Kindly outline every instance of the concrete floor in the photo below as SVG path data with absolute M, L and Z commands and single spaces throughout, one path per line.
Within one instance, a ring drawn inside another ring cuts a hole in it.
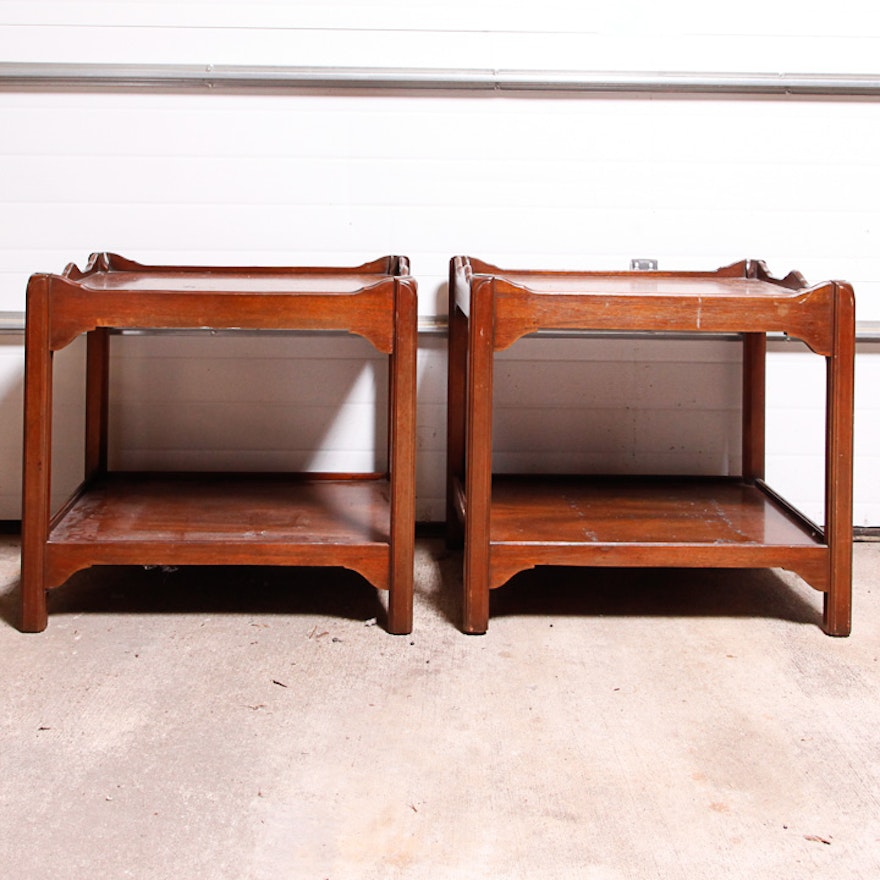
M 561 570 L 523 575 L 494 594 L 489 635 L 469 638 L 456 630 L 460 557 L 443 553 L 438 540 L 419 541 L 415 631 L 409 638 L 386 635 L 376 593 L 355 575 L 309 570 L 92 570 L 52 594 L 50 627 L 41 635 L 21 635 L 15 628 L 18 569 L 17 539 L 0 536 L 0 878 L 82 878 L 382 880 L 696 878 L 880 878 L 880 543 L 856 545 L 855 630 L 851 639 L 829 639 L 818 628 L 821 597 L 792 576 L 774 572 L 626 571 Z

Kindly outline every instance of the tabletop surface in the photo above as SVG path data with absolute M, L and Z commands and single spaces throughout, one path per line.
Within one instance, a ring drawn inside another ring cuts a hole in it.
M 772 298 L 800 296 L 804 290 L 794 290 L 762 280 L 737 277 L 695 276 L 664 277 L 653 274 L 552 273 L 504 271 L 495 276 L 500 279 L 528 289 L 537 294 L 574 295 L 609 295 L 629 297 L 657 296 L 693 298 L 729 297 Z
M 339 295 L 352 294 L 388 279 L 389 275 L 350 273 L 322 273 L 300 274 L 284 270 L 247 273 L 215 271 L 203 272 L 152 270 L 147 272 L 133 271 L 98 272 L 90 274 L 75 282 L 81 289 L 104 292 L 150 292 L 182 294 L 191 293 L 264 294 L 286 295 L 297 294 Z

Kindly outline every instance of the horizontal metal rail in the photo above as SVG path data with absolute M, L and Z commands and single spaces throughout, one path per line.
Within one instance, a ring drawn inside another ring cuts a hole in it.
M 880 97 L 880 75 L 845 74 L 674 72 L 457 69 L 453 68 L 372 68 L 153 64 L 0 62 L 0 88 L 74 89 L 159 89 L 182 90 L 238 89 L 269 90 L 330 89 L 528 91 L 545 91 L 586 93 L 717 94 L 731 95 Z
M 680 94 L 880 98 L 880 75 L 762 73 L 566 71 L 410 68 L 280 67 L 264 66 L 151 64 L 1 62 L 0 67 L 0 89 L 73 90 L 220 90 L 224 89 L 281 90 L 334 89 L 512 91 L 675 95 Z M 23 326 L 23 317 L 13 313 L 0 314 L 0 332 L 18 332 Z M 880 340 L 880 326 L 874 322 L 860 324 L 858 338 L 864 342 Z M 442 332 L 433 325 L 420 328 L 423 333 Z

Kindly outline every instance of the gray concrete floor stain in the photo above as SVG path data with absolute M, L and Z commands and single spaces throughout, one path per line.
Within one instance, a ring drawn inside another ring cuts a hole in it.
M 529 878 L 620 880 L 652 878 L 877 878 L 880 865 L 880 544 L 857 543 L 853 636 L 831 639 L 819 630 L 821 595 L 784 572 L 559 569 L 530 571 L 494 592 L 489 634 L 469 637 L 458 632 L 460 557 L 432 539 L 418 541 L 415 629 L 409 637 L 384 633 L 381 597 L 358 576 L 334 569 L 93 569 L 51 594 L 49 628 L 38 635 L 17 632 L 18 539 L 0 535 L 0 877 L 37 878 L 314 878 L 318 880 Z

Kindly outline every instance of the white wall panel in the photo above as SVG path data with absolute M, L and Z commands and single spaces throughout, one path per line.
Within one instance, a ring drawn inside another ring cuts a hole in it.
M 384 455 L 384 358 L 374 355 L 362 340 L 334 337 L 329 351 L 326 337 L 182 336 L 114 337 L 111 434 L 113 464 L 131 468 L 210 467 L 368 470 L 382 466 Z M 739 353 L 734 343 L 549 339 L 526 339 L 498 358 L 495 462 L 501 470 L 617 470 L 627 472 L 735 473 L 739 466 Z M 819 522 L 823 520 L 824 361 L 795 344 L 771 347 L 768 372 L 768 482 Z M 442 519 L 444 512 L 446 339 L 425 336 L 420 347 L 417 477 L 418 515 L 421 521 Z M 860 347 L 858 358 L 854 524 L 875 527 L 880 521 L 880 407 L 874 390 L 880 385 L 880 354 L 871 345 Z M 20 462 L 22 339 L 11 333 L 0 337 L 0 519 L 20 516 Z M 81 465 L 82 346 L 78 346 L 57 356 L 56 502 L 75 484 Z
M 6 60 L 30 60 L 242 64 L 454 67 L 563 69 L 774 71 L 873 72 L 880 29 L 877 12 L 859 0 L 799 9 L 795 16 L 785 4 L 770 5 L 753 0 L 728 6 L 680 0 L 662 4 L 634 2 L 574 4 L 565 0 L 537 4 L 520 0 L 468 2 L 311 3 L 253 2 L 248 3 L 128 2 L 106 3 L 0 2 L 0 38 L 7 47 Z
M 209 337 L 178 335 L 113 338 L 111 399 L 114 415 L 111 424 L 111 441 L 114 454 L 110 465 L 123 469 L 170 469 L 183 466 L 198 470 L 377 471 L 384 469 L 387 432 L 387 360 L 362 339 L 335 335 L 279 337 L 253 335 Z
M 869 100 L 690 98 L 504 93 L 263 92 L 45 92 L 0 89 L 0 310 L 21 311 L 28 274 L 56 270 L 97 250 L 112 250 L 145 262 L 256 264 L 355 264 L 390 252 L 407 254 L 419 281 L 420 313 L 425 320 L 445 314 L 447 262 L 452 254 L 467 253 L 508 266 L 626 269 L 631 257 L 657 257 L 662 268 L 714 268 L 742 258 L 762 258 L 778 275 L 798 267 L 811 282 L 842 277 L 856 286 L 859 321 L 880 321 L 880 102 Z M 496 69 L 754 71 L 876 74 L 880 49 L 880 13 L 857 1 L 797 8 L 748 0 L 733 7 L 694 2 L 650 3 L 380 2 L 53 2 L 0 0 L 0 41 L 5 61 L 424 67 Z M 352 340 L 334 342 L 335 362 L 301 338 L 115 337 L 113 456 L 122 466 L 377 467 L 384 442 L 382 362 Z M 730 344 L 525 339 L 499 359 L 498 462 L 506 469 L 541 467 L 726 472 L 738 468 L 738 355 Z M 819 359 L 786 347 L 771 357 L 768 461 L 773 483 L 820 519 L 822 408 L 813 391 Z M 427 334 L 421 342 L 417 468 L 419 519 L 442 517 L 445 438 L 445 339 Z M 870 346 L 859 350 L 855 523 L 880 524 L 880 413 L 874 397 L 880 356 Z M 22 344 L 3 336 L 0 348 L 0 517 L 18 516 Z M 59 475 L 66 481 L 82 455 L 75 395 L 82 378 L 74 353 L 60 358 Z M 319 375 L 331 388 L 327 403 L 314 394 Z
M 0 5 L 3 20 L 11 23 L 80 26 L 104 23 L 117 26 L 211 27 L 324 28 L 334 29 L 445 30 L 487 30 L 497 32 L 554 32 L 572 30 L 627 33 L 718 33 L 784 35 L 851 35 L 861 33 L 871 12 L 855 0 L 843 0 L 831 10 L 821 6 L 804 7 L 795 17 L 785 4 L 768 4 L 759 0 L 743 0 L 735 7 L 706 5 L 698 0 L 672 0 L 660 7 L 637 0 L 620 0 L 616 4 L 572 3 L 567 0 L 546 0 L 540 6 L 526 0 L 449 0 L 440 7 L 432 0 L 359 0 L 329 0 L 291 3 L 287 0 L 216 0 L 104 0 L 100 2 L 60 0 L 3 0 Z
M 738 472 L 741 460 L 738 437 L 741 376 L 738 350 L 728 343 L 685 342 L 667 339 L 560 339 L 526 338 L 498 356 L 495 377 L 495 468 L 510 472 L 570 472 L 725 474 Z
M 768 359 L 767 473 L 771 484 L 818 522 L 822 522 L 824 431 L 824 361 L 796 343 L 772 346 Z M 879 521 L 876 500 L 880 495 L 880 404 L 876 390 L 880 385 L 880 356 L 875 345 L 857 346 L 855 393 L 855 409 L 854 524 L 861 527 L 876 527 Z
M 0 334 L 0 519 L 16 519 L 20 517 L 20 505 L 21 491 L 20 474 L 22 450 L 21 444 L 23 400 L 22 388 L 23 374 L 23 339 L 17 334 Z
M 53 504 L 59 504 L 73 491 L 82 478 L 84 416 L 81 403 L 84 384 L 83 357 L 84 346 L 78 342 L 56 356 L 56 379 L 53 406 L 55 428 L 53 447 Z M 23 339 L 18 334 L 0 333 L 0 519 L 20 519 L 21 501 L 22 418 L 23 412 Z
M 713 267 L 747 256 L 766 259 L 776 273 L 796 266 L 812 281 L 842 276 L 857 286 L 859 319 L 880 320 L 880 168 L 880 103 L 605 99 L 390 95 L 37 95 L 0 93 L 0 112 L 7 126 L 0 153 L 7 182 L 0 208 L 0 309 L 21 309 L 26 276 L 34 270 L 56 270 L 94 250 L 115 250 L 144 261 L 244 263 L 359 262 L 390 251 L 407 253 L 422 284 L 421 311 L 426 315 L 445 311 L 441 290 L 450 254 L 465 252 L 510 265 L 624 268 L 632 256 L 656 256 L 664 268 Z

